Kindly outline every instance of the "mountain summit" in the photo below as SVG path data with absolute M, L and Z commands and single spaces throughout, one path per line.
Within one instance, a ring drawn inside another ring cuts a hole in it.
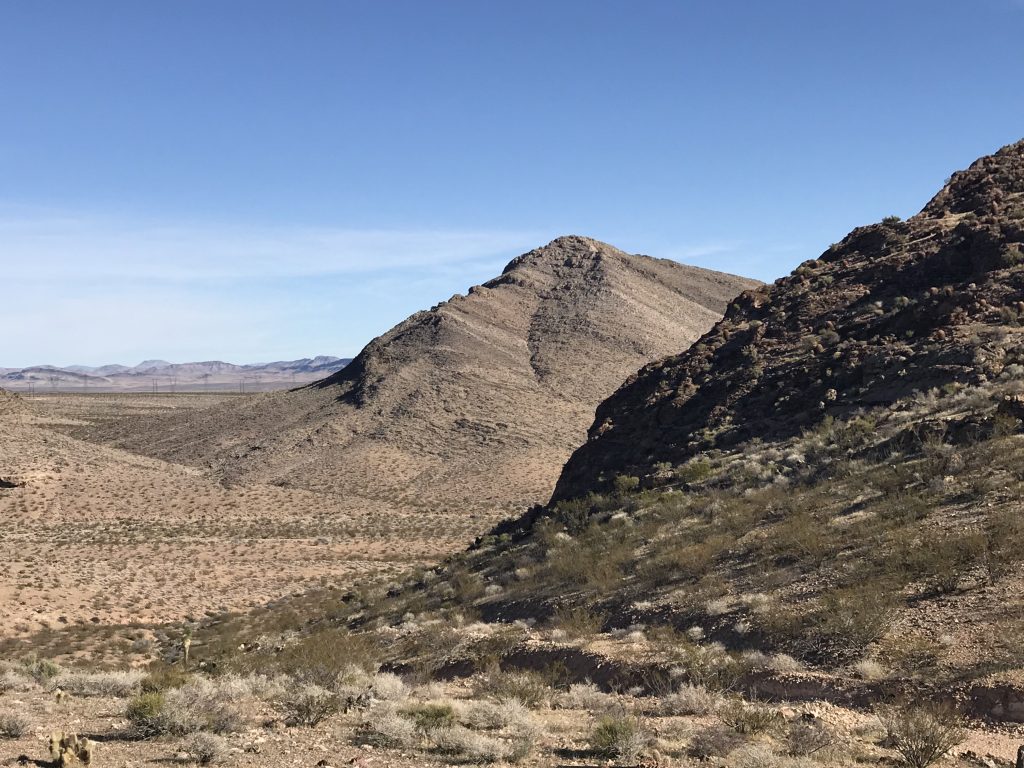
M 204 411 L 202 416 L 171 416 L 157 426 L 163 436 L 155 445 L 148 428 L 125 437 L 109 434 L 116 444 L 171 460 L 211 467 L 228 481 L 265 481 L 434 508 L 510 510 L 548 497 L 563 461 L 583 439 L 595 406 L 641 365 L 687 345 L 713 325 L 733 295 L 757 285 L 755 281 L 644 256 L 629 255 L 609 245 L 584 237 L 568 236 L 514 259 L 497 278 L 412 316 L 372 342 L 344 369 L 309 387 Z
M 688 350 L 645 367 L 599 407 L 587 443 L 577 450 L 558 483 L 556 498 L 565 498 L 606 486 L 616 474 L 645 475 L 658 463 L 678 463 L 707 450 L 727 448 L 755 438 L 765 440 L 794 435 L 831 417 L 846 418 L 863 408 L 892 404 L 913 394 L 943 387 L 971 385 L 1024 372 L 1024 350 L 1018 330 L 1024 320 L 1024 141 L 1006 147 L 955 174 L 919 214 L 904 222 L 895 217 L 859 229 L 774 284 L 747 291 L 732 302 L 723 320 Z

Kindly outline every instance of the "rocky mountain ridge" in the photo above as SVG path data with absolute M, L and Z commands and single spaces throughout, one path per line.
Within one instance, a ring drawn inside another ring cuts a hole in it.
M 574 453 L 559 482 L 555 498 L 565 498 L 608 486 L 617 474 L 648 476 L 661 463 L 677 464 L 705 451 L 730 447 L 752 439 L 770 440 L 795 435 L 829 417 L 845 419 L 865 408 L 890 404 L 928 389 L 974 384 L 1024 372 L 1020 329 L 1024 305 L 1024 141 L 1006 147 L 955 174 L 919 214 L 904 222 L 894 217 L 859 229 L 772 285 L 746 291 L 731 303 L 723 320 L 689 349 L 644 367 L 599 407 L 587 442 Z
M 404 503 L 456 509 L 515 509 L 547 497 L 564 459 L 582 439 L 596 404 L 641 365 L 693 341 L 719 318 L 728 300 L 757 282 L 645 256 L 630 255 L 592 239 L 570 235 L 514 259 L 499 277 L 407 319 L 372 342 L 343 370 L 302 390 L 265 395 L 251 402 L 206 410 L 200 415 L 171 416 L 152 424 L 118 424 L 99 437 L 116 445 L 173 461 L 208 467 L 229 482 L 275 482 L 326 492 L 400 500 Z

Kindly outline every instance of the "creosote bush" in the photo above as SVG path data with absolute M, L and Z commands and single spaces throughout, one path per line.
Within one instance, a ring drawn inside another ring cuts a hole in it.
M 632 764 L 639 758 L 650 739 L 643 727 L 641 721 L 635 716 L 623 714 L 610 714 L 599 718 L 589 738 L 589 742 L 593 751 L 604 757 Z
M 159 735 L 164 732 L 164 723 L 163 716 L 165 701 L 163 694 L 158 692 L 146 692 L 135 697 L 128 705 L 124 715 L 131 725 L 134 732 L 138 737 L 144 738 Z
M 23 715 L 15 713 L 0 713 L 0 738 L 13 739 L 20 738 L 27 733 L 30 727 L 30 723 Z
M 678 715 L 699 716 L 712 714 L 720 710 L 725 703 L 724 697 L 719 693 L 700 686 L 684 684 L 675 691 L 663 696 L 660 701 L 660 708 L 663 713 L 669 715 Z
M 274 702 L 275 708 L 283 714 L 285 725 L 296 726 L 314 727 L 340 710 L 341 702 L 338 693 L 311 682 L 293 681 Z
M 779 712 L 766 705 L 755 702 L 749 703 L 737 699 L 722 708 L 719 713 L 719 718 L 727 725 L 740 734 L 759 734 L 774 730 L 781 726 L 783 719 Z
M 475 689 L 476 695 L 499 700 L 513 699 L 530 708 L 537 708 L 548 704 L 552 694 L 551 687 L 541 674 L 530 671 L 504 671 L 496 670 L 479 677 Z
M 731 728 L 726 726 L 712 726 L 707 728 L 700 729 L 691 740 L 687 751 L 690 756 L 701 760 L 705 760 L 712 757 L 724 757 L 747 741 L 747 737 Z
M 129 702 L 125 714 L 136 736 L 145 738 L 162 735 L 186 735 L 202 731 L 217 733 L 238 732 L 245 724 L 238 700 L 244 694 L 229 687 L 221 687 L 214 681 L 196 677 L 182 687 L 160 692 L 143 692 Z
M 467 763 L 480 764 L 494 763 L 505 759 L 509 752 L 505 743 L 495 738 L 474 732 L 460 725 L 452 725 L 433 730 L 427 736 L 439 754 L 458 758 Z
M 892 748 L 899 753 L 910 768 L 926 768 L 936 762 L 964 739 L 966 734 L 962 718 L 956 710 L 948 706 L 934 705 L 915 705 L 907 704 L 886 709 L 880 715 Z
M 609 708 L 614 702 L 614 698 L 601 690 L 595 685 L 591 683 L 571 684 L 567 691 L 560 693 L 556 699 L 556 705 L 560 708 L 578 710 L 601 711 Z
M 401 713 L 412 720 L 419 732 L 424 734 L 438 729 L 452 727 L 456 722 L 456 715 L 453 705 L 446 703 L 427 703 L 407 708 Z
M 202 765 L 207 765 L 221 762 L 229 753 L 228 744 L 223 737 L 215 734 L 200 732 L 192 736 L 185 744 L 185 750 L 192 758 L 196 762 Z
M 362 742 L 381 747 L 401 749 L 411 748 L 419 742 L 422 735 L 413 719 L 400 713 L 389 706 L 372 709 L 366 717 L 357 732 L 357 739 Z

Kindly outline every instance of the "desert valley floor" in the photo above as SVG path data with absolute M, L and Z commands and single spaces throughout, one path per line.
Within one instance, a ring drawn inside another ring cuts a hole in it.
M 242 610 L 325 581 L 346 585 L 363 577 L 393 573 L 417 563 L 432 562 L 467 543 L 493 521 L 480 514 L 458 516 L 390 504 L 385 500 L 323 494 L 300 489 L 258 484 L 226 487 L 196 468 L 166 463 L 71 437 L 66 432 L 84 433 L 90 424 L 161 409 L 203 409 L 240 395 L 64 395 L 26 397 L 31 413 L 0 417 L 0 475 L 6 487 L 0 488 L 0 519 L 5 520 L 0 548 L 0 641 L 22 638 L 46 629 L 174 622 L 224 610 Z

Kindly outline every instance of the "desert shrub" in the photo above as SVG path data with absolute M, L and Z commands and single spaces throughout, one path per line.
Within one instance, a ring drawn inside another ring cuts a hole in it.
M 747 737 L 726 726 L 718 726 L 702 729 L 692 738 L 687 751 L 690 756 L 701 760 L 705 760 L 712 757 L 723 757 L 747 742 Z
M 542 735 L 542 730 L 532 717 L 528 717 L 509 724 L 507 730 L 509 737 L 505 759 L 511 763 L 518 763 L 530 756 L 536 749 Z
M 589 743 L 593 751 L 604 757 L 627 763 L 635 763 L 650 740 L 639 719 L 631 715 L 620 714 L 616 715 L 607 715 L 599 718 L 589 738 Z
M 729 753 L 727 757 L 729 768 L 794 768 L 785 759 L 773 753 L 767 745 L 759 743 L 749 743 L 741 746 Z
M 489 635 L 475 642 L 465 651 L 465 655 L 473 660 L 474 666 L 478 669 L 483 670 L 499 666 L 502 659 L 510 653 L 524 638 L 525 632 L 523 628 L 514 626 L 497 628 Z
M 144 692 L 130 701 L 125 714 L 136 736 L 143 738 L 160 735 L 186 735 L 202 731 L 221 733 L 237 732 L 244 727 L 244 718 L 238 704 L 238 696 L 230 690 L 218 688 L 217 684 L 202 678 L 195 678 L 182 687 L 160 692 Z
M 817 720 L 806 721 L 801 720 L 788 724 L 786 734 L 786 742 L 788 754 L 796 756 L 808 756 L 821 753 L 835 742 L 835 734 L 824 724 Z
M 125 717 L 129 722 L 132 730 L 136 736 L 143 738 L 159 735 L 164 732 L 164 724 L 163 715 L 165 703 L 164 694 L 157 692 L 146 692 L 137 696 L 129 702 L 125 712 Z
M 126 698 L 138 692 L 141 686 L 142 680 L 146 677 L 145 673 L 138 671 L 119 671 L 117 672 L 67 672 L 60 675 L 50 681 L 51 687 L 57 687 L 73 695 L 82 697 L 101 696 L 121 698 Z
M 419 732 L 424 734 L 439 729 L 452 727 L 456 722 L 456 714 L 452 705 L 447 703 L 427 703 L 403 709 L 403 714 L 412 721 Z
M 35 689 L 39 686 L 32 677 L 25 671 L 18 669 L 5 669 L 0 674 L 0 694 L 10 691 L 17 691 L 24 692 Z
M 484 595 L 485 585 L 479 576 L 461 567 L 455 567 L 449 571 L 449 581 L 457 603 L 463 606 L 473 602 Z
M 893 613 L 894 601 L 893 591 L 882 581 L 877 580 L 833 590 L 823 595 L 818 606 L 799 620 L 791 629 L 796 635 L 795 639 L 805 653 L 824 657 L 835 662 L 846 663 L 862 654 L 867 646 L 881 637 L 889 625 Z
M 664 715 L 705 715 L 717 712 L 723 705 L 725 701 L 720 693 L 709 690 L 703 687 L 690 684 L 684 684 L 675 691 L 661 698 L 660 703 L 660 709 Z
M 793 563 L 805 568 L 818 566 L 821 562 L 832 550 L 835 537 L 828 535 L 825 522 L 806 510 L 801 509 L 789 515 L 783 520 L 770 528 L 766 537 L 761 542 L 760 547 L 764 555 L 778 564 Z
M 314 683 L 296 680 L 289 685 L 284 694 L 274 701 L 275 708 L 282 713 L 286 725 L 297 726 L 314 727 L 327 718 L 339 711 L 341 704 L 340 698 L 337 692 Z
M 568 689 L 557 697 L 556 702 L 558 707 L 566 709 L 597 711 L 607 708 L 613 701 L 613 697 L 603 692 L 595 685 L 590 682 L 570 685 Z
M 553 612 L 550 622 L 552 627 L 561 630 L 571 639 L 590 636 L 599 633 L 604 623 L 604 617 L 600 614 L 589 610 L 583 606 L 560 606 Z
M 21 738 L 29 731 L 30 725 L 29 721 L 22 715 L 15 713 L 0 713 L 0 738 L 11 739 Z
M 382 672 L 374 675 L 370 684 L 370 689 L 374 698 L 385 701 L 392 701 L 403 700 L 409 696 L 409 688 L 401 678 L 391 673 Z
M 244 725 L 244 719 L 239 705 L 242 698 L 246 695 L 244 691 L 234 689 L 230 686 L 222 687 L 218 681 L 212 681 L 201 678 L 196 678 L 184 686 L 165 692 L 165 711 L 170 718 L 172 733 L 184 733 L 204 730 L 219 734 L 240 731 Z
M 986 542 L 985 564 L 990 582 L 994 582 L 1008 573 L 1024 558 L 1019 542 L 1024 539 L 1024 518 L 1015 507 L 991 513 L 985 528 Z
M 858 661 L 854 664 L 852 668 L 855 674 L 862 679 L 867 680 L 880 680 L 888 677 L 889 673 L 886 667 L 880 662 L 874 659 L 865 658 Z
M 37 684 L 45 686 L 54 678 L 61 674 L 63 670 L 58 664 L 47 659 L 42 659 L 35 657 L 30 657 L 22 662 L 25 672 L 34 679 Z
M 976 533 L 935 534 L 925 537 L 924 541 L 916 544 L 905 553 L 905 566 L 912 576 L 923 579 L 934 592 L 941 594 L 949 593 L 956 590 L 964 573 L 984 558 L 987 542 L 983 533 Z
M 366 719 L 359 728 L 357 736 L 361 742 L 378 746 L 392 748 L 407 749 L 412 747 L 420 741 L 420 735 L 416 723 L 408 717 L 403 716 L 396 711 L 388 707 L 371 710 Z
M 711 463 L 705 458 L 700 458 L 691 460 L 685 464 L 676 467 L 673 473 L 676 479 L 684 483 L 698 483 L 706 479 L 711 475 L 712 469 Z
M 496 671 L 480 676 L 474 689 L 477 696 L 501 700 L 513 699 L 530 708 L 536 708 L 545 705 L 549 702 L 552 691 L 547 681 L 538 673 L 530 671 L 517 671 L 511 672 Z
M 477 733 L 458 725 L 453 725 L 434 730 L 428 736 L 436 751 L 440 754 L 459 758 L 466 763 L 485 764 L 494 763 L 504 760 L 508 754 L 508 748 L 503 741 Z
M 911 676 L 931 675 L 936 669 L 944 652 L 943 646 L 931 638 L 914 636 L 912 637 L 903 637 L 882 643 L 878 653 L 881 661 L 900 674 Z
M 736 699 L 719 710 L 719 719 L 739 734 L 757 734 L 771 731 L 779 727 L 783 721 L 781 714 L 767 705 L 754 702 L 749 703 Z
M 355 666 L 369 673 L 379 668 L 380 648 L 371 637 L 361 634 L 352 634 L 338 630 L 328 629 L 313 633 L 290 645 L 273 657 L 273 670 L 287 676 L 316 684 L 324 688 L 332 688 L 340 674 Z M 265 659 L 255 659 L 253 663 L 261 663 L 266 666 Z M 254 671 L 267 672 L 267 668 Z
M 584 531 L 571 543 L 559 548 L 556 556 L 549 558 L 544 569 L 549 582 L 563 590 L 567 587 L 586 587 L 600 591 L 614 586 L 622 577 L 625 567 L 633 560 L 634 546 L 629 538 L 593 525 Z
M 768 658 L 765 666 L 772 671 L 778 673 L 796 673 L 804 670 L 804 665 L 796 659 L 787 654 L 781 653 L 777 653 Z
M 637 490 L 640 484 L 640 478 L 635 476 L 625 475 L 617 475 L 613 481 L 613 486 L 617 494 L 623 495 L 631 493 Z
M 889 742 L 894 750 L 900 754 L 907 765 L 913 768 L 926 768 L 941 758 L 965 738 L 966 733 L 961 716 L 954 708 L 938 705 L 914 705 L 906 704 L 892 707 L 883 711 L 881 717 Z
M 180 667 L 161 663 L 155 663 L 148 668 L 146 676 L 140 682 L 140 686 L 143 692 L 158 692 L 180 687 L 186 684 L 193 676 Z
M 495 730 L 531 722 L 532 718 L 529 709 L 516 699 L 508 699 L 499 701 L 472 701 L 459 714 L 459 719 L 466 725 L 475 729 Z
M 717 644 L 699 645 L 684 643 L 675 648 L 673 660 L 674 665 L 673 674 L 695 686 L 722 691 L 731 689 L 749 669 L 749 664 L 742 659 L 727 652 L 722 646 Z
M 677 541 L 670 539 L 658 543 L 657 549 L 645 560 L 639 571 L 644 581 L 656 585 L 660 585 L 697 580 L 708 572 L 718 556 L 727 550 L 730 542 L 735 540 L 732 536 L 714 534 L 698 542 Z
M 219 763 L 229 754 L 228 744 L 223 737 L 212 733 L 201 732 L 193 735 L 185 744 L 185 750 L 195 762 L 204 765 Z

